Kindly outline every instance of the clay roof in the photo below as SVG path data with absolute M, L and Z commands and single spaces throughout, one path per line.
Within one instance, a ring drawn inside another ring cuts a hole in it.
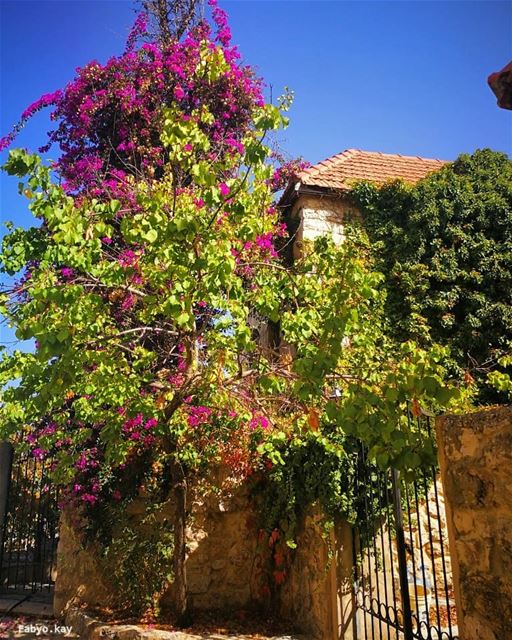
M 391 179 L 401 178 L 408 182 L 414 183 L 434 171 L 441 168 L 447 161 L 436 159 L 428 159 L 416 156 L 408 156 L 366 151 L 355 149 L 349 149 L 333 156 L 305 170 L 298 176 L 298 180 L 305 185 L 341 190 L 350 189 L 354 181 L 363 179 L 381 183 Z
M 503 70 L 491 74 L 488 79 L 488 83 L 498 100 L 497 101 L 499 107 L 506 109 L 512 109 L 512 61 L 502 69 Z

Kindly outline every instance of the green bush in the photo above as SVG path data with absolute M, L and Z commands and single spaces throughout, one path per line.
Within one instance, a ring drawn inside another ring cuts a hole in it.
M 355 202 L 363 211 L 366 228 L 373 244 L 378 268 L 386 274 L 387 312 L 398 340 L 417 339 L 424 345 L 437 342 L 450 348 L 452 372 L 469 384 L 477 384 L 479 401 L 483 403 L 503 401 L 505 396 L 488 385 L 487 376 L 491 370 L 500 370 L 499 359 L 507 351 L 512 340 L 512 163 L 505 154 L 485 149 L 470 155 L 463 154 L 457 160 L 412 186 L 399 181 L 389 183 L 379 188 L 369 183 L 361 183 L 352 191 Z

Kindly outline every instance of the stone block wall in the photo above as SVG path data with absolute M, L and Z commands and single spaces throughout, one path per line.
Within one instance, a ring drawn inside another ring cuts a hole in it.
M 57 615 L 62 615 L 68 607 L 84 602 L 93 607 L 108 607 L 112 602 L 112 589 L 107 578 L 102 571 L 99 559 L 100 553 L 99 548 L 92 546 L 84 548 L 78 535 L 68 516 L 63 514 L 60 519 L 59 542 L 57 553 L 57 571 L 54 598 L 54 610 Z
M 187 571 L 191 608 L 198 610 L 222 610 L 234 612 L 264 606 L 269 603 L 261 593 L 262 574 L 265 570 L 265 553 L 258 542 L 259 520 L 247 488 L 243 485 L 201 498 L 196 497 L 196 517 L 187 532 Z M 329 640 L 343 636 L 336 635 L 336 585 L 333 579 L 333 565 L 329 562 L 328 544 L 321 534 L 317 516 L 311 515 L 305 519 L 298 536 L 298 548 L 284 584 L 279 588 L 277 601 L 281 618 L 290 621 L 290 630 L 304 633 L 312 640 Z M 96 607 L 108 607 L 115 603 L 116 585 L 110 583 L 98 547 L 83 547 L 79 537 L 64 516 L 61 523 L 57 563 L 57 576 L 54 609 L 61 616 L 71 605 L 84 604 Z M 131 506 L 132 518 L 140 518 L 144 510 L 144 499 L 138 499 Z M 169 505 L 162 516 L 168 519 L 173 507 Z M 170 599 L 170 590 L 161 601 L 166 606 L 166 596 Z
M 336 622 L 334 606 L 336 601 L 333 589 L 333 571 L 335 564 L 334 558 L 329 558 L 328 544 L 321 531 L 318 513 L 312 512 L 306 518 L 297 537 L 297 549 L 287 579 L 281 588 L 280 597 L 281 613 L 291 620 L 295 620 L 297 625 L 301 632 L 312 638 L 327 639 L 336 638 Z
M 437 422 L 437 436 L 446 505 L 447 519 L 451 542 L 451 554 L 461 640 L 502 640 L 512 637 L 512 407 L 499 407 L 482 410 L 468 415 L 441 417 Z
M 307 239 L 311 241 L 320 236 L 327 235 L 331 237 L 336 244 L 341 244 L 345 238 L 344 227 L 344 221 L 347 215 L 359 215 L 354 206 L 344 199 L 337 197 L 310 195 L 301 195 L 295 204 L 291 212 L 291 220 L 295 219 L 298 224 L 293 249 L 294 257 L 299 257 L 302 251 L 303 241 Z

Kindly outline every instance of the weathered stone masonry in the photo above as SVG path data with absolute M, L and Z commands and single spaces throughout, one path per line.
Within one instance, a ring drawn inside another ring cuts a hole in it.
M 186 562 L 190 602 L 194 610 L 226 610 L 232 612 L 260 605 L 261 574 L 260 570 L 261 550 L 258 546 L 259 519 L 245 483 L 228 490 L 197 501 L 196 517 L 187 532 L 188 557 Z M 290 621 L 290 629 L 299 631 L 312 640 L 327 640 L 335 637 L 336 619 L 336 587 L 333 581 L 335 561 L 329 563 L 328 546 L 321 534 L 317 516 L 309 515 L 304 521 L 297 535 L 298 550 L 286 580 L 280 590 L 279 611 L 282 618 Z M 71 607 L 82 604 L 92 607 L 103 607 L 115 604 L 117 585 L 112 584 L 100 558 L 100 550 L 94 546 L 83 547 L 79 537 L 64 517 L 61 524 L 54 606 L 56 614 L 63 615 Z M 144 499 L 140 497 L 129 507 L 133 519 L 141 518 L 145 508 Z M 162 516 L 169 518 L 172 514 L 172 504 L 168 503 Z M 349 572 L 351 556 L 346 562 Z
M 512 638 L 512 406 L 486 409 L 467 415 L 442 417 L 436 421 L 441 468 L 445 492 L 448 525 L 452 542 L 452 562 L 457 599 L 460 636 L 462 640 L 503 640 Z

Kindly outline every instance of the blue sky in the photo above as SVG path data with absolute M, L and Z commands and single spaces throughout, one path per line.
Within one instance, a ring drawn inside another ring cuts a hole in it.
M 229 15 L 234 37 L 246 61 L 254 65 L 277 97 L 285 85 L 296 91 L 289 130 L 284 135 L 283 146 L 292 156 L 301 155 L 313 163 L 349 147 L 449 159 L 485 146 L 512 153 L 512 113 L 499 109 L 485 81 L 489 73 L 502 67 L 512 56 L 512 4 L 500 1 L 396 2 L 383 1 L 363 2 L 304 0 L 237 0 L 222 3 Z M 1 103 L 0 132 L 5 135 L 25 107 L 41 95 L 64 85 L 74 75 L 74 69 L 93 58 L 103 61 L 121 51 L 135 14 L 134 3 L 123 0 L 17 0 L 0 2 Z M 17 196 L 14 181 L 2 178 L 1 217 L 27 224 L 30 220 Z M 42 112 L 25 129 L 16 144 L 34 149 L 43 142 L 50 122 Z
M 314 163 L 346 148 L 354 148 L 453 159 L 460 153 L 487 147 L 512 153 L 512 113 L 499 109 L 486 81 L 487 76 L 510 60 L 512 39 L 512 6 L 509 2 L 469 1 L 422 2 L 285 0 L 240 0 L 221 3 L 229 15 L 234 38 L 246 62 L 254 65 L 276 97 L 286 85 L 295 91 L 295 103 L 291 113 L 291 124 L 281 143 L 292 156 L 300 155 Z M 73 77 L 75 68 L 93 59 L 104 61 L 111 55 L 121 53 L 134 15 L 134 3 L 126 0 L 0 0 L 0 136 L 8 132 L 26 106 L 43 94 L 61 87 Z M 23 199 L 17 195 L 16 180 L 0 176 L 0 219 L 23 225 L 32 224 Z M 15 143 L 34 150 L 44 142 L 50 122 L 45 112 L 34 117 Z

